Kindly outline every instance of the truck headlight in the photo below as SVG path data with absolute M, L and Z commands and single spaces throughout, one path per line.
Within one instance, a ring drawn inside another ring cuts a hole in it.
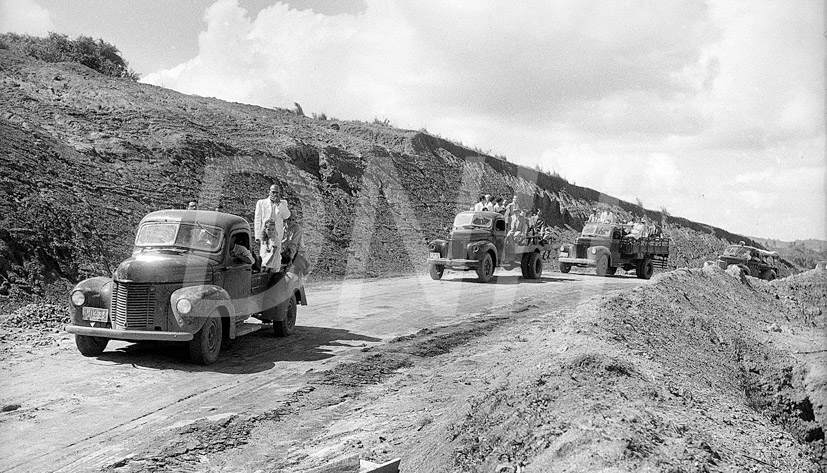
M 591 248 L 591 252 L 593 255 L 596 254 L 596 248 Z
M 561 245 L 560 249 L 558 249 L 562 252 L 565 252 L 566 250 L 566 249 L 565 245 Z
M 71 301 L 74 306 L 79 307 L 83 306 L 86 302 L 86 298 L 84 292 L 80 290 L 74 290 L 71 295 Z
M 176 304 L 176 309 L 180 314 L 185 315 L 191 312 L 192 308 L 192 304 L 189 299 L 183 298 L 178 300 Z

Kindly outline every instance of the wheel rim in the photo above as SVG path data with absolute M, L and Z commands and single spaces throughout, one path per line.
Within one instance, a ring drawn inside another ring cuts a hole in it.
M 206 338 L 207 348 L 208 351 L 211 352 L 215 351 L 218 344 L 218 325 L 215 321 L 215 319 L 210 319 L 209 325 Z
M 291 298 L 288 308 L 287 318 L 285 322 L 289 330 L 291 330 L 295 327 L 296 319 L 296 303 L 295 298 Z
M 604 255 L 599 258 L 596 268 L 596 270 L 597 274 L 601 275 L 605 275 L 607 271 L 608 265 L 608 261 L 607 257 Z
M 491 255 L 487 256 L 484 262 L 484 270 L 487 277 L 490 277 L 493 273 L 493 263 L 490 256 Z
M 535 278 L 540 276 L 542 273 L 542 261 L 538 256 L 535 260 L 534 269 L 535 274 L 534 275 Z

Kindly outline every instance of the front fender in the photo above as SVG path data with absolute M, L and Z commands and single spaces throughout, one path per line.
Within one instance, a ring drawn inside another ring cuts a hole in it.
M 610 266 L 612 263 L 612 259 L 610 249 L 604 246 L 592 246 L 587 251 L 587 259 L 597 262 L 603 254 L 607 255 Z
M 447 241 L 440 239 L 436 239 L 429 242 L 428 246 L 429 252 L 435 253 L 439 253 L 441 257 L 447 257 Z
M 229 293 L 221 287 L 213 285 L 198 285 L 181 288 L 175 291 L 170 297 L 171 307 L 175 319 L 182 331 L 194 333 L 201 329 L 209 316 L 217 310 L 222 316 L 235 317 L 235 312 Z M 186 298 L 192 303 L 192 310 L 187 314 L 179 313 L 177 305 L 180 300 Z
M 84 280 L 75 285 L 70 294 L 76 291 L 82 291 L 86 300 L 84 306 L 109 309 L 111 306 L 112 284 L 112 278 L 104 277 L 92 277 Z M 89 325 L 89 322 L 82 320 L 82 307 L 76 307 L 70 303 L 72 310 L 72 323 L 76 325 Z
M 486 253 L 491 252 L 493 255 L 493 263 L 495 267 L 498 266 L 497 253 L 495 246 L 491 242 L 485 241 L 470 242 L 466 248 L 466 252 L 468 259 L 473 259 L 481 261 Z

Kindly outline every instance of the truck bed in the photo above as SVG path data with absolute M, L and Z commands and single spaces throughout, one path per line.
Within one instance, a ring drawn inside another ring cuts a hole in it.
M 661 237 L 638 238 L 640 239 L 630 238 L 624 238 L 620 244 L 620 250 L 621 254 L 639 254 L 655 256 L 668 256 L 669 252 L 669 239 Z

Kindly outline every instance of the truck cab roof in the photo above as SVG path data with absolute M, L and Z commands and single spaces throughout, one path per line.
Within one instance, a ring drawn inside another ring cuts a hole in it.
M 141 225 L 145 223 L 152 222 L 187 223 L 199 223 L 220 228 L 225 232 L 229 233 L 235 230 L 242 229 L 249 231 L 250 226 L 246 219 L 235 215 L 220 212 L 204 210 L 191 210 L 167 209 L 153 212 L 146 215 L 141 221 Z

